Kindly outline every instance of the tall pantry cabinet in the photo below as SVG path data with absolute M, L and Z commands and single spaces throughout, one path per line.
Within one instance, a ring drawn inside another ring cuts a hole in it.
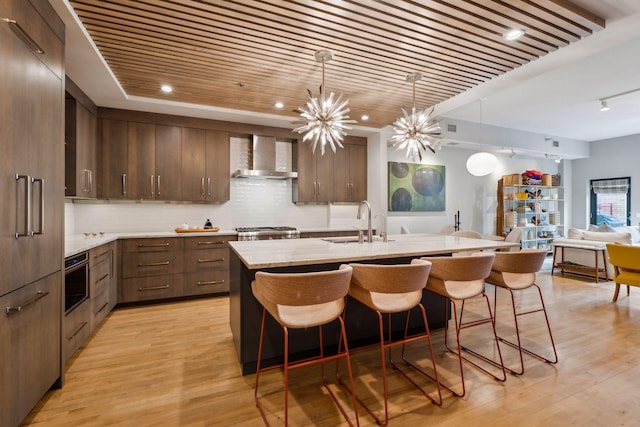
M 0 371 L 0 426 L 17 426 L 49 388 L 62 380 L 62 367 L 60 345 L 61 337 L 63 241 L 64 165 L 64 25 L 46 0 L 0 0 L 0 130 L 0 198 L 4 206 L 0 218 Z

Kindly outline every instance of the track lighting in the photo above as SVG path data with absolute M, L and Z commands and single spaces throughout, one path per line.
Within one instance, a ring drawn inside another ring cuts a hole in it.
M 601 106 L 600 111 L 602 111 L 602 112 L 610 110 L 610 109 L 608 105 L 606 100 L 601 100 Z

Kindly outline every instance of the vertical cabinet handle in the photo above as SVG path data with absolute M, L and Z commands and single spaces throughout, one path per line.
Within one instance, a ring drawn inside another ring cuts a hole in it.
M 155 194 L 154 189 L 154 175 L 151 175 L 150 178 L 150 194 L 152 198 Z
M 317 182 L 317 196 L 320 196 L 320 182 Z
M 211 188 L 212 182 L 211 177 L 208 177 L 207 180 L 207 196 L 210 198 L 212 194 L 212 186 Z
M 317 196 L 317 183 L 315 180 L 313 183 L 313 193 L 314 197 Z
M 157 175 L 157 181 L 156 194 L 158 198 L 160 195 L 160 175 Z
M 83 176 L 83 182 L 84 180 L 83 190 L 81 190 L 85 193 L 88 193 L 89 191 L 89 177 L 87 168 L 82 170 Z
M 44 178 L 33 178 L 32 181 L 34 183 L 39 183 L 40 189 L 40 193 L 39 216 L 39 231 L 32 230 L 31 235 L 33 236 L 34 234 L 39 235 L 44 235 L 44 226 L 45 220 L 44 222 L 45 212 L 44 210 L 45 206 L 45 197 Z
M 93 179 L 92 170 L 88 170 L 89 180 L 89 193 L 92 194 L 93 194 Z
M 31 177 L 25 175 L 15 174 L 16 184 L 16 196 L 19 197 L 20 191 L 20 181 L 24 180 L 24 207 L 23 228 L 20 227 L 19 209 L 20 203 L 16 199 L 16 227 L 15 238 L 24 237 L 30 237 L 31 217 Z
M 127 174 L 122 174 L 122 195 L 125 196 L 127 195 Z
M 204 175 L 201 179 L 201 197 L 204 198 L 205 198 L 205 179 Z

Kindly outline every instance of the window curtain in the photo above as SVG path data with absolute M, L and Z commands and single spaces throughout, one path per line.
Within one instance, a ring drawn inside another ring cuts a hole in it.
M 629 179 L 612 179 L 608 180 L 596 180 L 591 182 L 592 189 L 594 193 L 627 193 L 629 186 Z

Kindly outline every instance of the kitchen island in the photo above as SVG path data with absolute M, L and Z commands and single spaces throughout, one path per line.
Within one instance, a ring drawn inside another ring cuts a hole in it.
M 257 271 L 280 272 L 300 272 L 335 270 L 340 264 L 353 262 L 391 264 L 405 264 L 417 257 L 433 255 L 449 255 L 456 252 L 508 248 L 519 244 L 499 241 L 430 234 L 390 235 L 387 241 L 375 240 L 371 243 L 358 243 L 350 239 L 303 239 L 230 242 L 230 327 L 243 374 L 255 373 L 262 309 L 252 293 L 251 284 Z M 349 299 L 347 305 L 348 314 L 345 319 L 350 346 L 355 347 L 373 343 L 377 338 L 376 315 L 353 299 Z M 263 345 L 263 359 L 266 365 L 281 363 L 283 352 L 283 332 L 273 319 L 268 318 L 266 326 L 268 336 Z M 443 327 L 445 323 L 445 299 L 425 291 L 421 300 L 427 311 L 429 324 L 432 329 Z M 318 345 L 317 334 L 307 334 L 291 342 L 290 350 L 292 358 L 306 357 L 317 352 Z M 335 328 L 325 327 L 325 344 L 329 351 L 336 346 L 338 334 L 337 325 L 330 325 Z M 404 326 L 403 316 L 395 316 L 392 325 L 393 333 L 402 333 Z M 414 315 L 409 328 L 418 328 L 421 323 L 419 316 Z

